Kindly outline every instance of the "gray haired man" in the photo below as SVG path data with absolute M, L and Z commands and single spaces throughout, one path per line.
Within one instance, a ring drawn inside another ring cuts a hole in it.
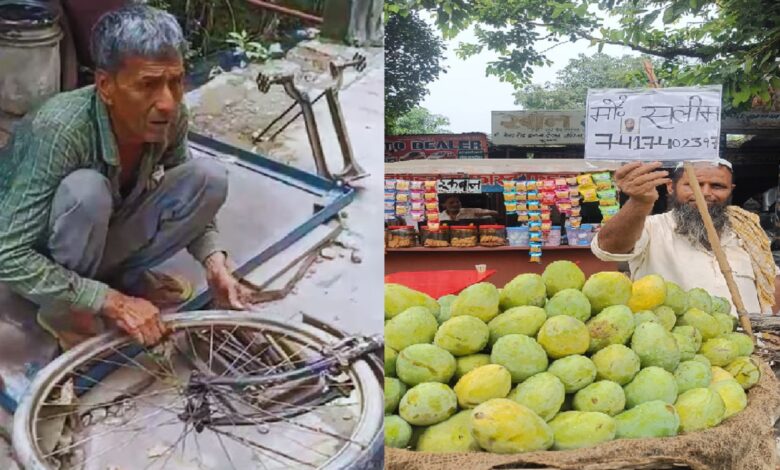
M 219 247 L 214 217 L 225 201 L 228 184 L 226 170 L 214 161 L 189 158 L 187 151 L 187 111 L 183 104 L 183 34 L 172 15 L 146 6 L 132 6 L 105 14 L 95 26 L 92 36 L 92 51 L 96 66 L 95 85 L 55 96 L 21 123 L 6 156 L 0 159 L 0 281 L 41 306 L 37 319 L 68 348 L 114 324 L 144 344 L 155 344 L 167 330 L 160 318 L 160 308 L 180 303 L 190 296 L 193 288 L 186 280 L 150 270 L 185 247 L 203 264 L 215 300 L 222 305 L 242 309 L 243 290 L 228 268 L 225 251 Z

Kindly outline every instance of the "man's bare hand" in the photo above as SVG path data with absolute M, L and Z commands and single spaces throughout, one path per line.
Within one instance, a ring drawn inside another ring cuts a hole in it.
M 248 289 L 244 286 L 233 276 L 226 257 L 224 253 L 220 252 L 216 252 L 209 256 L 205 263 L 207 281 L 213 295 L 214 305 L 218 308 L 227 308 L 237 310 L 242 310 L 246 309 L 246 301 L 249 297 Z
M 621 166 L 615 173 L 615 177 L 616 183 L 621 192 L 629 196 L 629 198 L 637 202 L 650 205 L 654 204 L 659 197 L 656 187 L 671 182 L 668 171 L 660 170 L 661 166 L 661 162 L 655 162 L 646 164 L 637 162 Z
M 166 326 L 162 323 L 159 309 L 152 303 L 144 299 L 125 295 L 111 288 L 107 295 L 101 314 L 116 323 L 119 328 L 134 338 L 138 343 L 149 346 L 158 343 L 168 331 Z

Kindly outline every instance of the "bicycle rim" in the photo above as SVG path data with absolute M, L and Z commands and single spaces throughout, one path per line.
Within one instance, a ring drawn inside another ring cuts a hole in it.
M 194 400 L 182 382 L 176 382 L 178 366 L 170 357 L 170 376 L 166 378 L 157 371 L 149 371 L 142 363 L 145 357 L 140 356 L 125 363 L 127 368 L 146 371 L 157 388 L 149 387 L 130 397 L 106 406 L 107 413 L 114 407 L 136 401 L 131 420 L 140 420 L 133 429 L 127 421 L 100 422 L 94 425 L 104 433 L 113 433 L 119 425 L 125 452 L 102 449 L 103 455 L 126 455 L 129 446 L 134 464 L 130 468 L 122 461 L 112 462 L 124 470 L 131 468 L 241 468 L 317 468 L 329 470 L 347 468 L 369 451 L 370 444 L 382 429 L 383 405 L 381 385 L 370 365 L 361 359 L 352 363 L 339 378 L 350 395 L 334 398 L 322 393 L 301 404 L 267 398 L 273 393 L 286 393 L 286 389 L 235 392 L 235 388 L 208 391 L 202 401 Z M 51 397 L 62 399 L 68 386 L 83 391 L 83 369 L 116 357 L 130 341 L 113 331 L 94 338 L 65 353 L 39 372 L 20 404 L 14 419 L 14 448 L 19 459 L 26 469 L 39 470 L 56 468 L 52 463 L 52 449 L 43 449 L 47 439 L 43 427 L 51 421 L 76 420 L 75 428 L 93 426 L 88 422 L 97 407 L 82 409 L 68 401 L 56 404 Z M 214 334 L 224 334 L 226 342 L 237 331 L 262 331 L 264 339 L 286 346 L 303 345 L 300 359 L 287 358 L 287 362 L 308 362 L 306 356 L 335 341 L 335 337 L 322 330 L 305 324 L 282 322 L 270 314 L 224 311 L 202 311 L 166 315 L 179 343 L 186 334 L 193 357 L 205 362 L 198 348 L 207 341 L 198 337 L 199 344 L 193 344 L 193 335 L 209 335 L 209 369 L 213 356 L 222 356 L 225 343 L 217 350 Z M 170 444 L 161 428 L 166 426 L 183 428 L 182 434 L 174 445 L 151 452 L 142 444 L 161 435 L 162 446 Z M 61 454 L 71 454 L 82 448 L 86 459 L 93 458 L 97 450 L 85 447 L 98 441 L 99 435 L 81 443 L 78 432 L 72 442 L 60 448 Z M 224 361 L 222 374 L 242 368 L 251 357 L 246 351 L 238 352 Z M 194 456 L 193 448 L 204 457 L 197 435 L 210 437 L 210 461 L 187 459 L 187 445 Z M 85 393 L 81 398 L 88 398 L 109 384 L 115 375 L 126 372 L 118 365 L 114 372 Z M 337 422 L 334 429 L 319 427 L 316 420 L 330 421 L 341 413 L 351 429 L 345 432 Z M 97 468 L 96 460 L 104 468 L 106 459 L 99 456 L 83 465 L 62 468 Z M 290 384 L 306 394 L 305 387 L 319 387 L 320 383 Z M 173 400 L 163 405 L 147 405 L 163 396 Z M 280 440 L 294 450 L 280 453 L 277 449 Z M 258 370 L 273 371 L 280 367 L 280 362 Z M 233 454 L 246 456 L 245 462 L 235 463 Z M 296 440 L 299 436 L 309 437 L 315 444 Z M 252 451 L 236 450 L 238 444 L 251 447 Z M 197 369 L 191 359 L 183 368 Z M 142 421 L 149 421 L 153 428 L 140 427 Z M 165 416 L 165 421 L 152 421 L 153 416 Z M 191 418 L 199 415 L 208 417 L 200 421 Z M 249 423 L 236 424 L 239 416 Z M 240 408 L 245 414 L 233 412 L 233 408 Z M 182 346 L 177 345 L 178 350 L 183 356 Z M 263 443 L 270 438 L 275 444 Z M 147 451 L 146 460 L 140 455 Z M 253 338 L 247 349 L 256 342 Z

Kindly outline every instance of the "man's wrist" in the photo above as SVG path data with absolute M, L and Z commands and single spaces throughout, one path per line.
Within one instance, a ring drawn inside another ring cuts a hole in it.
M 203 263 L 204 267 L 208 273 L 219 273 L 223 271 L 227 270 L 227 254 L 223 251 L 217 251 L 207 256 Z

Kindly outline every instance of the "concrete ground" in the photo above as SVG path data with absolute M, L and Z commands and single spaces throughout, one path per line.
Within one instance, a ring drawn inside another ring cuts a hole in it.
M 343 230 L 336 244 L 325 249 L 290 295 L 281 300 L 253 306 L 257 310 L 278 312 L 288 318 L 303 312 L 349 333 L 378 334 L 382 332 L 382 317 L 383 253 L 379 248 L 382 244 L 383 104 L 383 56 L 380 49 L 360 51 L 369 56 L 367 69 L 361 73 L 347 71 L 340 99 L 354 153 L 359 163 L 371 176 L 356 183 L 359 188 L 356 199 L 341 214 Z M 273 141 L 253 146 L 251 135 L 281 113 L 292 102 L 277 85 L 266 95 L 259 92 L 254 82 L 259 67 L 252 66 L 248 69 L 224 74 L 189 95 L 187 100 L 191 110 L 191 126 L 198 131 L 314 173 L 315 169 L 303 120 L 298 119 Z M 299 69 L 300 80 L 313 86 L 322 86 L 326 83 L 315 78 L 331 58 L 349 59 L 357 49 L 311 42 L 293 51 L 289 61 L 265 67 L 291 67 Z M 342 166 L 341 155 L 324 98 L 314 106 L 325 152 L 331 171 L 338 172 Z M 11 423 L 10 416 L 0 409 L 0 469 L 16 470 L 6 439 Z M 14 119 L 0 115 L 0 149 L 7 142 Z M 271 213 L 262 215 L 266 219 L 283 218 L 284 214 Z
M 361 73 L 350 70 L 345 71 L 344 84 L 339 96 L 353 150 L 359 164 L 372 175 L 355 183 L 360 189 L 355 200 L 342 214 L 344 231 L 337 244 L 325 251 L 291 295 L 282 300 L 256 306 L 259 310 L 274 309 L 291 313 L 301 311 L 349 332 L 379 335 L 383 329 L 382 315 L 383 261 L 382 191 L 383 171 L 384 56 L 381 49 L 358 49 L 313 41 L 304 43 L 293 49 L 285 62 L 257 66 L 221 75 L 189 95 L 187 99 L 193 128 L 205 134 L 305 170 L 312 172 L 316 171 L 303 120 L 299 118 L 272 142 L 252 143 L 252 134 L 269 123 L 293 102 L 282 90 L 281 86 L 273 86 L 267 94 L 259 93 L 254 79 L 259 71 L 297 70 L 296 81 L 301 87 L 311 84 L 312 95 L 316 96 L 327 81 L 317 80 L 326 69 L 329 59 L 347 60 L 358 50 L 368 57 L 366 70 Z M 324 98 L 314 106 L 324 151 L 331 171 L 338 172 L 344 165 Z

